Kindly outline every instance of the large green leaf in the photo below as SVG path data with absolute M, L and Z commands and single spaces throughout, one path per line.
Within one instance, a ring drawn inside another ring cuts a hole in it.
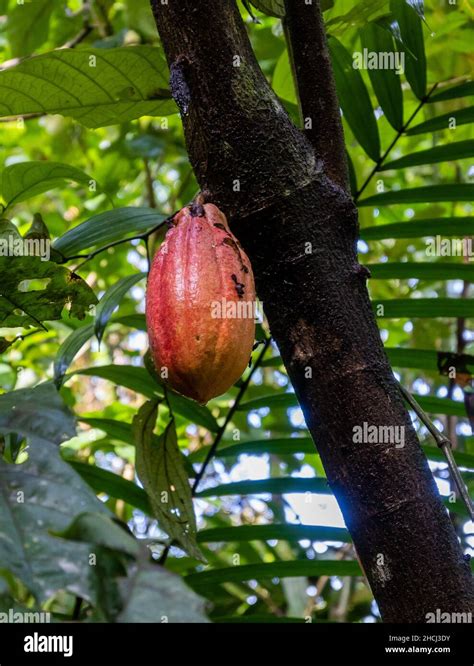
M 446 161 L 454 161 L 462 159 L 469 158 L 474 156 L 474 140 L 467 140 L 452 143 L 413 153 L 390 162 L 385 163 L 378 168 L 378 171 L 384 171 L 392 169 L 398 169 L 420 165 L 431 164 Z
M 454 129 L 458 126 L 465 124 L 468 124 L 474 121 L 474 106 L 469 107 L 443 114 L 430 119 L 415 126 L 406 131 L 406 134 L 411 136 L 426 133 L 431 133 L 439 130 L 450 129 Z
M 155 516 L 161 529 L 178 542 L 182 548 L 192 556 L 202 559 L 196 540 L 196 524 L 190 483 L 183 464 L 180 450 L 178 446 L 174 421 L 170 421 L 157 442 L 154 435 L 154 430 L 158 412 L 158 400 L 150 400 L 141 407 L 133 422 L 133 431 L 136 450 L 136 470 L 148 496 Z
M 283 561 L 260 564 L 254 564 L 221 568 L 188 575 L 185 580 L 193 587 L 231 582 L 236 582 L 256 579 L 261 580 L 270 580 L 275 577 L 318 576 L 359 576 L 363 574 L 357 561 L 317 560 L 297 560 L 295 561 Z
M 339 102 L 345 117 L 355 136 L 367 154 L 375 161 L 379 160 L 380 152 L 380 140 L 376 121 L 369 95 L 359 71 L 353 67 L 353 62 L 350 54 L 340 42 L 333 37 L 329 41 L 329 45 L 333 66 Z
M 74 417 L 65 405 L 53 384 L 48 382 L 31 389 L 21 389 L 0 395 L 0 433 L 7 434 L 13 432 L 27 438 L 34 438 L 38 441 L 50 442 L 58 445 L 75 436 L 76 432 Z
M 119 305 L 124 296 L 129 289 L 146 276 L 146 273 L 137 273 L 125 277 L 115 283 L 103 296 L 100 300 L 96 308 L 96 312 L 94 328 L 94 332 L 99 342 L 101 342 L 105 328 L 113 312 Z
M 0 327 L 28 327 L 40 325 L 42 322 L 61 319 L 63 308 L 68 306 L 70 316 L 83 319 L 92 306 L 97 302 L 94 292 L 80 276 L 51 261 L 43 261 L 40 256 L 0 256 L 0 272 L 2 279 L 0 286 Z
M 136 484 L 122 477 L 117 474 L 101 468 L 97 466 L 68 459 L 68 463 L 96 493 L 105 493 L 111 497 L 122 500 L 147 514 L 152 515 L 152 510 L 146 492 Z
M 474 374 L 474 356 L 465 354 L 451 354 L 447 352 L 439 352 L 434 350 L 418 349 L 412 349 L 399 347 L 393 348 L 389 347 L 385 347 L 386 352 L 392 365 L 396 367 L 428 370 L 431 371 L 439 372 L 441 367 L 447 367 L 454 366 L 459 369 L 463 368 L 465 372 L 469 372 Z
M 398 318 L 402 317 L 415 318 L 448 317 L 474 317 L 474 301 L 468 299 L 454 298 L 440 298 L 393 299 L 372 301 L 372 306 L 378 317 L 387 318 Z
M 269 493 L 274 494 L 305 493 L 332 494 L 326 479 L 319 478 L 282 477 L 280 478 L 271 478 L 259 480 L 242 481 L 219 485 L 201 490 L 197 493 L 196 497 L 218 497 L 232 495 L 240 495 L 249 494 L 253 495 Z
M 79 421 L 88 425 L 92 428 L 96 428 L 104 431 L 110 438 L 122 441 L 131 444 L 133 439 L 132 432 L 132 428 L 131 424 L 112 419 L 105 418 L 85 417 L 81 416 L 77 418 Z
M 202 530 L 198 533 L 198 542 L 203 543 L 236 542 L 258 540 L 266 541 L 275 539 L 279 540 L 298 541 L 305 539 L 317 541 L 351 542 L 350 536 L 347 530 L 343 528 L 294 524 L 269 524 L 267 525 L 242 525 L 234 527 L 221 527 Z
M 293 407 L 299 404 L 294 393 L 277 393 L 271 395 L 259 397 L 241 402 L 237 408 L 240 411 L 249 411 L 269 406 L 273 409 Z
M 168 571 L 164 568 L 155 564 L 144 562 L 140 562 L 132 568 L 128 577 L 120 582 L 121 594 L 124 604 L 122 609 L 116 621 L 122 623 L 135 623 L 139 622 L 150 623 L 204 623 L 209 622 L 204 612 L 205 601 L 196 595 L 183 581 L 181 577 Z
M 316 454 L 316 449 L 313 441 L 311 437 L 289 437 L 285 438 L 278 438 L 254 440 L 222 446 L 216 451 L 216 456 L 220 458 L 225 458 L 238 456 L 244 454 L 253 455 L 263 453 L 279 455 L 302 453 Z M 190 454 L 188 460 L 195 462 L 203 460 L 211 446 L 205 446 Z
M 387 119 L 395 130 L 400 130 L 403 125 L 403 100 L 400 76 L 394 69 L 377 69 L 368 69 L 368 73 L 375 93 L 382 109 Z M 366 25 L 361 31 L 361 39 L 362 47 L 366 49 L 370 52 L 391 54 L 395 52 L 395 45 L 393 37 L 389 32 L 376 23 L 372 22 Z
M 157 383 L 145 368 L 131 365 L 106 365 L 78 370 L 75 374 L 100 377 L 150 398 L 164 395 L 164 389 L 162 385 Z M 167 396 L 173 411 L 183 417 L 214 432 L 218 430 L 218 424 L 208 408 L 186 398 L 168 389 Z
M 428 102 L 432 103 L 465 97 L 468 96 L 474 95 L 474 81 L 468 81 L 444 88 L 440 88 L 433 94 L 429 98 Z
M 14 164 L 6 167 L 0 174 L 0 195 L 9 207 L 10 206 L 57 187 L 65 187 L 70 181 L 88 185 L 94 180 L 80 169 L 69 165 L 56 162 L 42 161 L 29 161 Z
M 60 457 L 56 446 L 47 442 L 31 440 L 28 460 L 21 464 L 8 464 L 0 459 L 0 500 L 2 520 L 0 524 L 0 551 L 1 567 L 8 569 L 24 583 L 41 603 L 59 590 L 68 590 L 94 603 L 96 592 L 95 573 L 89 562 L 91 544 L 72 542 L 51 536 L 50 532 L 60 532 L 66 529 L 76 514 L 80 512 L 106 512 L 105 508 L 79 477 Z
M 26 2 L 16 2 L 8 13 L 7 34 L 13 57 L 30 56 L 35 50 L 45 42 L 48 36 L 50 19 L 52 13 L 54 9 L 54 3 L 44 0 L 27 0 Z
M 53 247 L 67 257 L 100 245 L 105 245 L 126 238 L 144 233 L 157 226 L 165 220 L 165 216 L 160 214 L 154 208 L 138 207 L 123 207 L 104 212 L 93 217 L 71 229 L 54 241 Z
M 163 54 L 158 47 L 139 46 L 102 49 L 82 48 L 77 50 L 69 49 L 56 50 L 24 61 L 13 67 L 0 71 L 0 115 L 4 117 L 36 113 L 60 114 L 73 117 L 88 127 L 94 128 L 121 123 L 146 115 L 167 115 L 177 111 L 168 89 L 168 71 Z
M 449 263 L 445 262 L 425 262 L 421 263 L 413 262 L 386 262 L 388 263 L 368 264 L 365 266 L 370 270 L 372 279 L 401 279 L 416 278 L 426 280 L 451 280 L 458 279 L 474 281 L 474 264 Z
M 317 488 L 311 492 L 330 493 L 326 480 L 319 478 L 307 478 L 291 477 L 287 478 L 266 479 L 261 481 L 243 481 L 207 489 L 200 491 L 199 495 L 206 496 L 236 494 L 247 492 L 257 493 L 272 492 L 272 490 L 265 491 L 266 487 L 275 489 L 280 488 L 280 492 L 305 492 Z M 448 399 L 428 396 L 421 396 L 415 395 L 416 399 L 424 409 L 435 413 L 465 416 L 465 410 L 464 403 Z M 242 409 L 248 410 L 266 407 L 274 409 L 278 406 L 277 395 L 270 395 L 250 400 L 242 404 Z M 295 394 L 284 394 L 286 400 L 285 407 L 298 407 L 298 402 Z M 419 299 L 406 300 L 406 303 L 416 303 Z M 291 491 L 286 489 L 292 487 Z
M 424 41 L 422 25 L 422 20 L 414 8 L 404 0 L 390 0 L 390 9 L 392 14 L 397 21 L 400 29 L 401 39 L 401 46 L 405 54 L 405 75 L 414 93 L 419 99 L 423 99 L 426 93 L 426 61 Z
M 60 386 L 67 370 L 78 352 L 90 339 L 94 332 L 94 324 L 90 324 L 78 328 L 71 332 L 58 349 L 54 363 L 54 380 L 56 385 Z
M 446 218 L 414 219 L 408 222 L 398 222 L 376 226 L 365 227 L 360 230 L 360 236 L 365 240 L 379 240 L 393 238 L 408 238 L 429 237 L 438 235 L 452 237 L 460 237 L 474 235 L 474 218 L 470 217 L 444 217 Z
M 452 184 L 434 185 L 403 189 L 385 192 L 358 201 L 358 207 L 369 206 L 383 206 L 393 204 L 418 203 L 461 201 L 470 201 L 474 200 L 474 185 L 462 183 L 460 184 Z

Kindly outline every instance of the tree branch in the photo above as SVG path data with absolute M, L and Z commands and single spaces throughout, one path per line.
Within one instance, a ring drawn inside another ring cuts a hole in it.
M 468 612 L 474 609 L 474 590 L 470 571 L 413 428 L 383 348 L 367 292 L 365 275 L 356 257 L 357 213 L 348 192 L 336 183 L 306 137 L 291 122 L 262 73 L 252 51 L 244 25 L 234 0 L 183 0 L 167 3 L 151 0 L 155 19 L 170 67 L 172 92 L 180 107 L 190 160 L 201 188 L 209 191 L 208 197 L 226 213 L 253 266 L 258 294 L 310 431 L 318 447 L 330 485 L 338 501 L 384 621 L 426 622 L 426 614 L 438 608 L 445 612 Z M 404 429 L 404 447 L 398 448 L 389 442 L 355 441 L 354 429 L 365 424 Z M 315 133 L 325 129 L 314 124 Z M 338 123 L 325 115 L 325 122 Z
M 285 0 L 286 15 L 284 19 L 285 31 L 288 43 L 288 48 L 293 60 L 296 87 L 303 119 L 305 135 L 313 146 L 317 157 L 323 160 L 326 173 L 344 189 L 349 190 L 348 172 L 342 126 L 337 95 L 327 43 L 320 4 L 320 0 L 315 0 L 309 4 L 292 0 Z

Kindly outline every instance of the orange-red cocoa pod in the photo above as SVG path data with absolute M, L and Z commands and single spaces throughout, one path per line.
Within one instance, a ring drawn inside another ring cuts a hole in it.
M 156 369 L 173 389 L 203 404 L 228 390 L 241 375 L 249 362 L 255 335 L 255 285 L 250 261 L 229 229 L 225 215 L 213 204 L 197 204 L 182 209 L 173 219 L 174 226 L 168 231 L 164 242 L 154 257 L 147 285 L 146 310 L 147 326 L 152 358 Z

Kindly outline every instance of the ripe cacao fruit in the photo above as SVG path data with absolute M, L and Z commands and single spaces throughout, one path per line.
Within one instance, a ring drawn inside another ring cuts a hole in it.
M 203 404 L 228 390 L 242 374 L 249 361 L 255 337 L 255 290 L 253 274 L 249 259 L 230 230 L 225 216 L 214 204 L 193 204 L 177 213 L 163 243 L 153 259 L 147 286 L 146 315 L 151 354 L 156 370 L 176 391 Z

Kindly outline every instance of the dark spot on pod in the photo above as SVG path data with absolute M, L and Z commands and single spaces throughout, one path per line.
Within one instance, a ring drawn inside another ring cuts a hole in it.
M 205 211 L 203 205 L 198 203 L 194 203 L 189 207 L 190 213 L 192 217 L 205 217 Z

